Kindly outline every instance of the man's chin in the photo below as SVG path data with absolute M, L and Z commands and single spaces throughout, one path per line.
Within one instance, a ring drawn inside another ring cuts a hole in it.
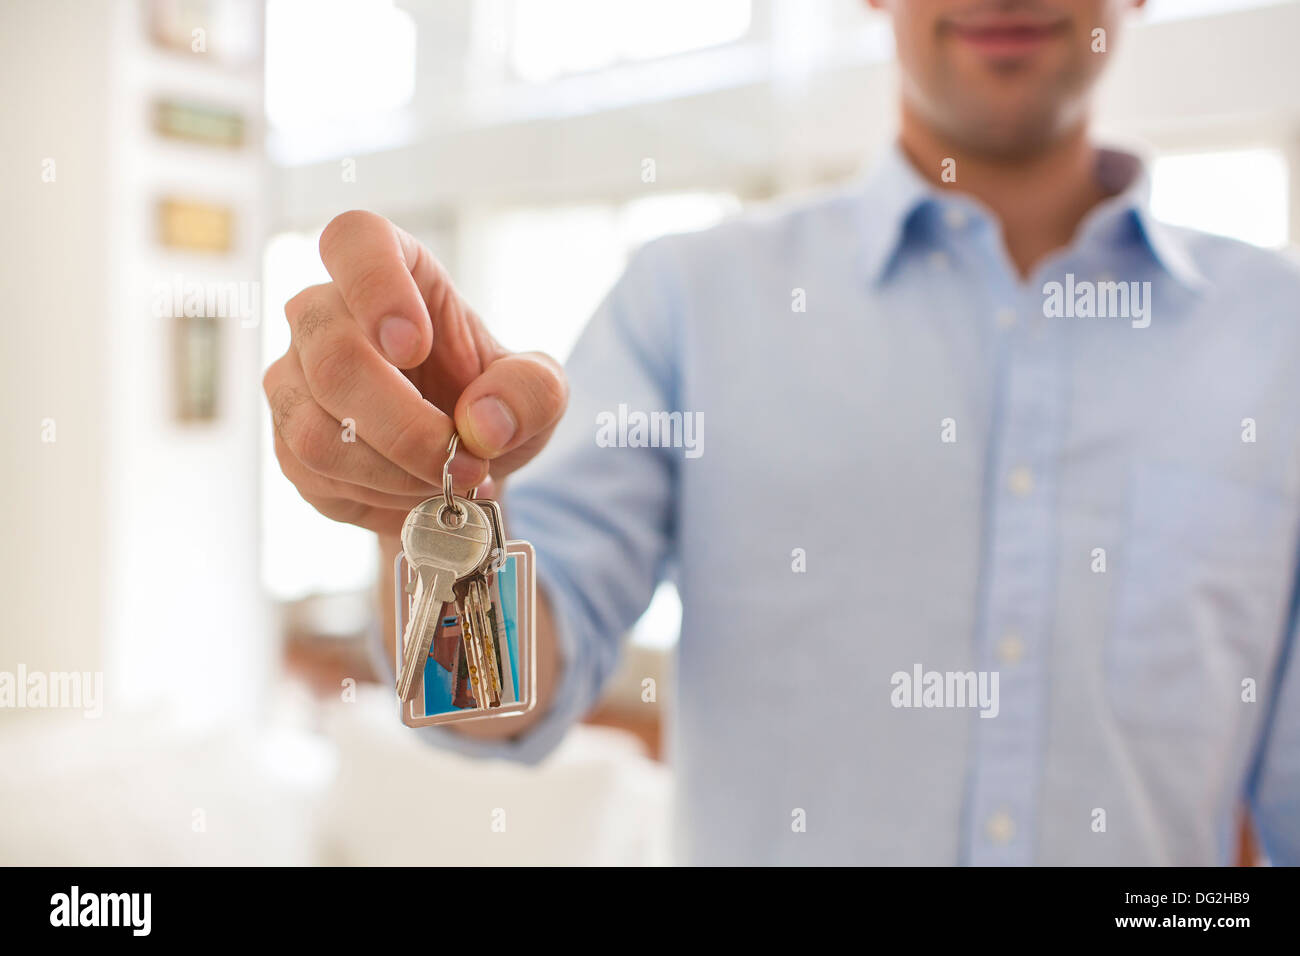
M 1068 131 L 1070 125 L 1059 109 L 1040 108 L 997 110 L 969 109 L 956 116 L 946 132 L 949 138 L 956 143 L 968 154 L 1002 160 L 1028 158 L 1052 146 Z

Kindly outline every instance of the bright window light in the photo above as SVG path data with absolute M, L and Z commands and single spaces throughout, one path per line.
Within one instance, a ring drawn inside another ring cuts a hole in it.
M 734 195 L 727 193 L 695 192 L 681 192 L 649 196 L 625 203 L 620 212 L 620 229 L 623 244 L 629 251 L 654 238 L 671 233 L 701 230 L 716 224 L 727 216 L 739 211 L 740 203 Z
M 395 111 L 413 100 L 416 71 L 416 25 L 408 13 L 395 7 L 392 0 L 268 0 L 266 18 L 266 74 L 265 97 L 267 118 L 272 127 L 300 127 L 349 120 Z
M 1252 149 L 1173 155 L 1157 159 L 1152 170 L 1152 210 L 1157 218 L 1170 223 L 1225 235 L 1265 247 L 1282 247 L 1288 240 L 1288 176 L 1285 156 L 1277 149 Z M 1213 183 L 1215 188 L 1207 190 L 1206 183 Z
M 1167 20 L 1186 19 L 1236 12 L 1249 9 L 1295 2 L 1297 0 L 1149 0 L 1144 9 L 1145 19 L 1154 22 Z
M 513 70 L 525 81 L 539 83 L 562 75 L 604 68 L 623 61 L 659 58 L 739 40 L 749 31 L 752 0 L 657 0 L 651 4 L 640 0 L 514 0 L 510 45 Z
M 571 350 L 581 329 L 621 270 L 625 254 L 618 231 L 614 207 L 605 203 L 554 207 L 507 209 L 464 218 L 458 244 L 458 285 L 494 334 L 508 348 L 542 350 L 563 361 Z
M 751 0 L 710 0 L 706 4 L 695 0 L 654 0 L 654 2 L 628 2 L 621 21 L 620 54 L 625 59 L 647 59 L 667 56 L 738 40 L 748 32 L 751 19 Z
M 507 209 L 466 217 L 459 240 L 459 286 L 499 340 L 509 348 L 543 350 L 561 360 L 566 358 L 595 308 L 618 277 L 632 251 L 657 236 L 709 227 L 740 207 L 732 193 L 668 193 L 634 200 L 621 205 L 599 204 Z
M 263 587 L 274 600 L 296 600 L 310 595 L 363 590 L 373 586 L 378 568 L 376 536 L 360 528 L 328 520 L 303 500 L 281 472 L 273 447 L 270 415 L 266 415 L 262 429 L 261 488 L 262 513 L 261 562 Z M 330 281 L 318 254 L 318 236 L 288 232 L 271 238 L 266 247 L 263 260 L 264 294 L 262 333 L 263 367 L 285 353 L 291 334 L 283 315 L 284 303 L 307 286 Z
M 675 586 L 667 581 L 658 586 L 649 605 L 632 629 L 631 640 L 641 646 L 667 650 L 672 648 L 679 640 L 682 614 L 682 607 L 679 594 Z

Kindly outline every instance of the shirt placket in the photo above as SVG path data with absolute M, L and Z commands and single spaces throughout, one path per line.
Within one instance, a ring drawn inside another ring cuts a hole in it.
M 1034 832 L 1046 729 L 1046 687 L 1056 556 L 1056 523 L 1054 506 L 1059 478 L 1059 448 L 1065 420 L 1065 392 L 1059 331 L 1043 316 L 1041 296 L 1018 289 L 1008 278 L 999 290 L 1002 300 L 994 304 L 993 334 L 1003 336 L 997 415 L 990 439 L 983 600 L 975 657 L 981 670 L 998 674 L 998 715 L 973 718 L 973 760 L 967 796 L 964 857 L 971 865 L 1026 865 L 1033 862 Z

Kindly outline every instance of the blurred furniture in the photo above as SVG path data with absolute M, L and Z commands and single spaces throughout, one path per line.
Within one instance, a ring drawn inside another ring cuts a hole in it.
M 323 734 L 280 719 L 272 730 L 181 731 L 159 714 L 96 721 L 60 716 L 0 724 L 0 762 L 19 771 L 0 778 L 0 865 L 221 865 L 644 864 L 665 862 L 671 774 L 624 734 L 579 726 L 556 753 L 538 767 L 472 760 L 429 747 L 395 720 L 388 688 L 362 688 L 355 703 L 328 704 Z
M 636 865 L 667 863 L 671 772 L 649 759 L 627 735 L 585 725 L 573 729 L 558 750 L 537 767 L 473 759 L 431 747 L 395 720 L 388 687 L 366 687 L 355 705 L 338 704 L 330 707 L 329 735 L 338 747 L 340 771 L 323 808 L 319 833 L 324 862 L 354 865 Z

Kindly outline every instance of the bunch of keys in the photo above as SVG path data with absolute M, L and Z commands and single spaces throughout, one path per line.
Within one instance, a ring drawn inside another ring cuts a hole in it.
M 408 514 L 401 532 L 403 553 L 398 557 L 398 615 L 400 665 L 396 690 L 406 724 L 413 726 L 487 714 L 524 712 L 532 706 L 532 649 L 533 551 L 526 542 L 506 542 L 500 507 L 495 501 L 453 495 L 449 466 L 458 448 L 458 436 L 453 433 L 443 469 L 443 493 L 421 503 Z M 460 627 L 460 655 L 449 669 L 453 685 L 462 659 L 474 707 L 429 711 L 431 691 L 419 699 L 434 640 L 450 625 Z M 403 628 L 401 621 L 403 564 L 409 573 L 410 611 Z

